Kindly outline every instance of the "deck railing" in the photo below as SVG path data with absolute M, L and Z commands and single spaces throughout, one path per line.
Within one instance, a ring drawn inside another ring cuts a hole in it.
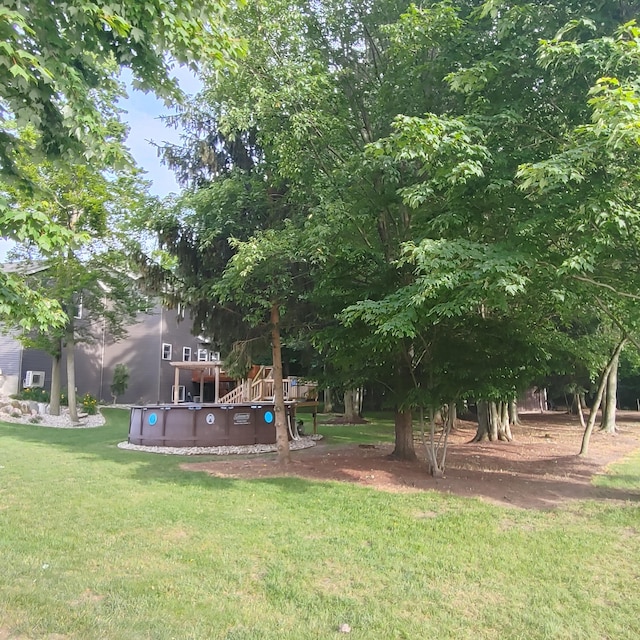
M 261 366 L 256 375 L 253 379 L 243 381 L 234 389 L 220 399 L 220 403 L 227 404 L 235 404 L 245 402 L 272 401 L 274 397 L 273 367 Z M 315 400 L 317 396 L 317 387 L 315 383 L 301 382 L 295 377 L 283 378 L 283 392 L 285 401 L 294 401 Z

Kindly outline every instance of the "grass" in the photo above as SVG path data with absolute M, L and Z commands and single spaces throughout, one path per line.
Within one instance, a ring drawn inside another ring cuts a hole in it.
M 394 438 L 394 433 L 393 426 L 389 426 L 388 422 L 374 422 L 374 423 L 359 425 L 318 425 L 318 432 L 324 436 L 323 442 L 329 444 L 345 444 L 349 443 L 368 444 L 373 444 L 381 442 L 393 442 Z M 310 433 L 311 429 L 306 430 Z
M 0 424 L 0 638 L 113 639 L 300 640 L 339 637 L 338 626 L 346 622 L 353 628 L 349 637 L 381 640 L 424 637 L 489 639 L 506 638 L 630 639 L 640 637 L 640 566 L 640 511 L 638 503 L 581 502 L 548 512 L 515 510 L 437 493 L 391 494 L 345 484 L 312 482 L 294 478 L 248 481 L 213 478 L 179 469 L 184 458 L 123 451 L 115 446 L 127 436 L 127 412 L 111 409 L 106 427 L 89 430 L 58 430 L 29 425 Z M 387 422 L 355 427 L 322 427 L 332 441 L 390 438 L 392 430 Z M 640 454 L 615 467 L 611 476 L 600 480 L 618 488 L 639 489 Z
M 640 492 L 640 455 L 635 454 L 620 463 L 609 466 L 609 474 L 595 477 L 595 483 L 599 486 L 630 491 Z

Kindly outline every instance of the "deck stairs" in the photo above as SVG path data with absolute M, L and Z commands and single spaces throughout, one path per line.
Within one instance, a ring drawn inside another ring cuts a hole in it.
M 266 401 L 273 401 L 274 397 L 273 366 L 261 366 L 253 378 L 249 378 L 240 382 L 237 387 L 218 400 L 222 404 L 233 404 Z M 294 377 L 283 378 L 283 392 L 285 401 L 301 402 L 317 399 L 317 384 L 306 381 L 302 382 Z

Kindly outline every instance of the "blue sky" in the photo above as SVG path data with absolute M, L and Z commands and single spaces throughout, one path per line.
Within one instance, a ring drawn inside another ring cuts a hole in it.
M 159 144 L 163 142 L 178 142 L 180 138 L 180 132 L 165 125 L 159 116 L 172 114 L 172 110 L 166 107 L 163 102 L 150 93 L 146 94 L 130 88 L 128 92 L 129 96 L 127 100 L 121 101 L 120 105 L 127 112 L 123 117 L 130 127 L 128 145 L 137 164 L 147 172 L 146 178 L 152 182 L 151 192 L 155 195 L 164 196 L 170 193 L 179 191 L 173 173 L 161 164 L 157 151 L 152 142 Z M 173 70 L 184 92 L 191 95 L 195 94 L 201 87 L 199 80 L 190 72 L 183 68 Z
M 171 171 L 163 166 L 152 143 L 175 142 L 180 141 L 180 132 L 165 125 L 159 116 L 172 114 L 172 110 L 166 106 L 151 93 L 146 93 L 128 88 L 129 97 L 119 104 L 126 112 L 122 118 L 131 126 L 127 144 L 137 164 L 147 172 L 145 177 L 152 182 L 151 193 L 161 197 L 173 192 L 178 192 L 179 188 Z M 193 95 L 202 87 L 199 81 L 188 69 L 176 68 L 174 72 L 184 92 Z M 0 238 L 0 263 L 6 259 L 6 253 L 13 244 Z M 126 81 L 126 75 L 122 78 Z

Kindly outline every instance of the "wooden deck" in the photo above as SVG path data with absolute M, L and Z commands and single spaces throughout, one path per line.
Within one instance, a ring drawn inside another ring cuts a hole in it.
M 244 380 L 233 390 L 218 400 L 222 404 L 233 404 L 264 401 L 274 401 L 274 391 L 273 368 L 269 366 L 261 366 L 254 377 Z M 283 391 L 285 401 L 302 402 L 311 402 L 317 400 L 317 384 L 301 380 L 295 377 L 288 377 L 283 380 Z

